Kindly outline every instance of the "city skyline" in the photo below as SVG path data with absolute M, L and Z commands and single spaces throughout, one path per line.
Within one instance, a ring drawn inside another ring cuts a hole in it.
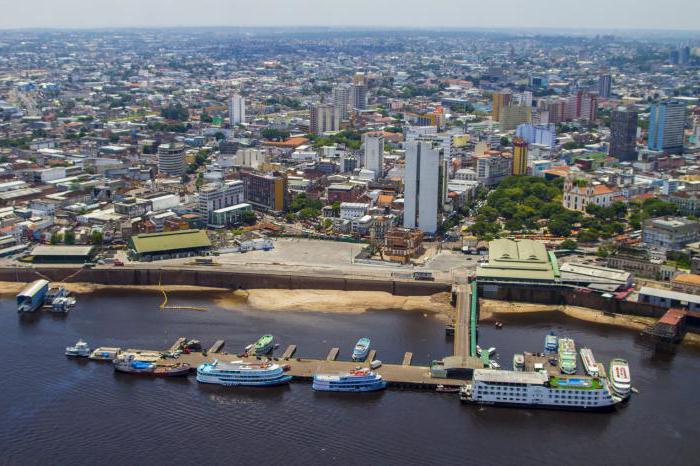
M 594 0 L 575 8 L 560 9 L 557 2 L 545 0 L 535 5 L 509 0 L 501 0 L 495 3 L 461 2 L 450 0 L 438 0 L 429 4 L 410 0 L 406 2 L 359 0 L 350 4 L 329 3 L 319 0 L 264 0 L 253 3 L 240 1 L 200 0 L 195 8 L 188 2 L 181 0 L 152 0 L 146 3 L 135 0 L 96 0 L 88 2 L 84 0 L 39 0 L 30 4 L 5 2 L 0 20 L 0 29 L 49 28 L 196 27 L 349 27 L 386 28 L 510 28 L 519 29 L 536 28 L 636 30 L 640 29 L 697 31 L 696 19 L 700 13 L 700 4 L 684 0 L 670 0 L 659 10 L 651 0 L 625 0 L 613 3 Z

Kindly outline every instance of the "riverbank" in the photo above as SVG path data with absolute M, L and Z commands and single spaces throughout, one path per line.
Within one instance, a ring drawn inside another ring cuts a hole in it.
M 429 296 L 397 296 L 386 292 L 370 291 L 305 290 L 265 289 L 254 289 L 252 290 L 240 290 L 215 298 L 216 304 L 224 308 L 236 306 L 242 303 L 255 310 L 280 312 L 280 311 L 340 313 L 357 314 L 373 310 L 389 310 L 416 311 L 447 316 L 452 310 L 449 293 L 440 293 Z
M 655 323 L 656 319 L 647 317 L 624 315 L 620 314 L 610 315 L 594 309 L 565 305 L 547 305 L 528 303 L 496 301 L 496 300 L 480 299 L 480 321 L 496 320 L 500 315 L 525 314 L 546 313 L 557 312 L 572 318 L 598 324 L 611 325 L 641 332 L 646 327 Z M 700 347 L 700 335 L 689 331 L 681 343 Z

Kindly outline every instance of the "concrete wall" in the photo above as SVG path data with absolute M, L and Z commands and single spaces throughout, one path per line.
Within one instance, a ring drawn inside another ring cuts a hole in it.
M 235 289 L 254 289 L 259 288 L 282 289 L 313 289 L 355 291 L 380 291 L 403 296 L 429 295 L 441 292 L 449 292 L 451 288 L 450 284 L 421 281 L 396 281 L 389 279 L 371 279 L 313 276 L 269 273 L 245 273 L 213 268 L 205 270 L 199 269 L 167 269 L 124 267 L 110 267 L 86 269 L 50 267 L 32 268 L 0 268 L 0 281 L 30 282 L 39 278 L 47 278 L 52 281 L 80 282 L 113 285 L 189 285 Z
M 665 313 L 666 309 L 645 303 L 640 303 L 607 298 L 596 292 L 581 292 L 571 287 L 559 286 L 527 286 L 514 284 L 502 285 L 496 285 L 484 283 L 479 283 L 479 296 L 485 298 L 508 301 L 561 305 L 581 306 L 606 312 L 651 317 L 660 317 Z

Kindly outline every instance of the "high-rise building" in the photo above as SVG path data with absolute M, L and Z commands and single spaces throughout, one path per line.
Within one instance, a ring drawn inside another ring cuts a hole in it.
M 185 159 L 185 146 L 181 143 L 173 143 L 169 144 L 162 144 L 158 146 L 158 172 L 164 174 L 172 176 L 180 176 L 186 173 L 187 166 Z
M 277 212 L 282 212 L 286 210 L 288 199 L 288 188 L 287 179 L 285 175 L 258 174 L 250 172 L 243 172 L 240 177 L 244 184 L 245 202 L 266 210 Z
M 612 91 L 612 76 L 609 74 L 600 74 L 598 82 L 598 93 L 600 97 L 605 98 L 610 98 Z
M 229 118 L 231 126 L 241 124 L 245 122 L 245 100 L 242 96 L 238 94 L 234 94 L 230 99 L 229 104 Z
M 337 113 L 340 120 L 345 120 L 348 118 L 349 112 L 351 108 L 351 86 L 348 84 L 340 84 L 333 89 L 333 101 L 336 113 Z
M 516 136 L 525 140 L 529 144 L 537 144 L 545 146 L 551 149 L 556 145 L 556 126 L 552 124 L 535 125 L 526 123 L 519 125 L 516 129 Z
M 492 105 L 492 120 L 496 121 L 500 121 L 501 113 L 503 109 L 510 105 L 512 97 L 511 91 L 502 91 L 500 92 L 495 92 L 492 97 L 493 100 Z
M 676 100 L 670 100 L 652 106 L 650 116 L 648 138 L 648 148 L 652 150 L 674 153 L 681 153 L 683 149 L 684 139 L 684 131 L 686 120 L 686 109 L 684 103 Z
M 679 50 L 679 64 L 682 65 L 688 65 L 690 61 L 690 47 L 688 46 L 682 46 Z
M 431 142 L 420 140 L 407 142 L 404 187 L 404 228 L 418 228 L 429 234 L 434 234 L 437 230 L 439 193 L 439 173 L 440 159 L 439 152 L 432 148 Z
M 520 138 L 515 138 L 513 141 L 514 150 L 513 155 L 513 170 L 512 174 L 516 176 L 525 175 L 527 174 L 528 162 L 528 145 L 526 141 Z
M 213 183 L 202 187 L 198 194 L 198 212 L 207 222 L 207 224 L 212 224 L 214 211 L 243 203 L 244 199 L 244 185 L 242 181 L 237 180 L 235 181 L 229 181 L 222 183 Z
M 520 105 L 510 105 L 500 110 L 500 118 L 499 120 L 501 131 L 510 131 L 516 129 L 518 125 L 531 122 L 532 108 L 533 107 Z
M 314 134 L 322 134 L 329 131 L 338 131 L 340 124 L 340 119 L 337 113 L 334 105 L 326 104 L 318 104 L 311 111 L 310 131 Z
M 366 134 L 364 137 L 364 155 L 363 164 L 365 169 L 373 171 L 375 175 L 375 179 L 383 177 L 384 142 L 382 134 Z
M 364 84 L 353 84 L 351 88 L 351 104 L 353 109 L 358 110 L 363 110 L 367 108 L 367 86 Z
M 638 117 L 637 113 L 624 107 L 620 107 L 612 112 L 611 117 L 611 137 L 609 154 L 621 161 L 637 161 L 636 141 L 638 121 Z

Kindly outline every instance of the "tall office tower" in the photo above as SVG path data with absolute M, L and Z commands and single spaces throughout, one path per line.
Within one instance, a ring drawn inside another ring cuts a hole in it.
M 185 159 L 185 146 L 181 143 L 172 143 L 168 144 L 162 144 L 158 146 L 158 172 L 164 174 L 172 176 L 180 176 L 185 174 L 187 167 Z
M 367 108 L 367 89 L 366 85 L 359 85 L 353 84 L 351 87 L 351 104 L 353 109 L 358 110 L 363 110 Z
M 501 112 L 510 104 L 512 99 L 512 95 L 511 91 L 501 91 L 493 94 L 492 99 L 493 99 L 492 106 L 492 120 L 496 121 L 500 121 L 501 116 Z
M 439 175 L 440 159 L 439 152 L 432 148 L 430 141 L 416 140 L 407 143 L 404 185 L 404 228 L 419 228 L 429 234 L 434 234 L 437 230 L 439 191 Z
M 373 171 L 375 175 L 375 179 L 383 177 L 384 140 L 383 136 L 379 134 L 366 134 L 364 137 L 364 157 L 363 164 L 365 169 Z
M 351 86 L 347 84 L 340 84 L 333 89 L 333 101 L 336 113 L 337 113 L 340 120 L 346 120 L 348 117 L 349 111 L 351 107 Z
M 501 130 L 506 131 L 514 130 L 518 125 L 531 122 L 532 107 L 520 105 L 510 105 L 500 110 L 500 117 L 499 121 Z
M 615 157 L 621 161 L 633 161 L 637 160 L 636 142 L 638 119 L 637 113 L 624 107 L 620 107 L 612 112 L 611 119 L 611 138 L 609 155 Z
M 513 157 L 513 170 L 512 174 L 516 176 L 527 175 L 528 161 L 528 143 L 524 139 L 520 138 L 515 138 L 513 141 L 514 150 Z
M 605 98 L 610 98 L 612 90 L 612 76 L 609 74 L 600 74 L 598 82 L 598 93 L 600 97 Z
M 340 125 L 338 113 L 337 115 L 334 105 L 324 104 L 320 104 L 313 107 L 311 111 L 310 131 L 314 134 L 321 134 L 330 131 L 337 131 Z
M 690 61 L 690 47 L 686 45 L 687 46 L 682 46 L 679 50 L 679 64 L 682 65 L 688 65 Z
M 245 122 L 245 100 L 242 96 L 238 94 L 234 94 L 231 98 L 229 102 L 229 118 L 231 126 L 240 124 Z
M 678 65 L 680 60 L 680 55 L 679 50 L 675 49 L 674 49 L 669 52 L 669 59 L 668 57 L 669 64 L 674 65 Z
M 685 106 L 682 102 L 675 100 L 670 100 L 652 106 L 650 118 L 648 137 L 648 149 L 653 150 L 674 153 L 681 153 L 683 150 L 684 136 L 684 131 L 686 119 L 686 110 Z

